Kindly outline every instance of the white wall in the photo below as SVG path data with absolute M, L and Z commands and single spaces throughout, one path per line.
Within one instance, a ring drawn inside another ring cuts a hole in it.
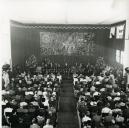
M 2 78 L 1 80 L 2 72 L 2 68 L 3 64 L 8 64 L 6 63 L 10 64 L 11 60 L 11 48 L 10 33 L 10 27 L 9 20 L 6 16 L 1 8 L 0 9 L 0 114 L 1 112 L 1 93 L 2 85 L 1 87 L 2 80 L 1 82 Z M 2 126 L 1 123 L 1 113 L 0 116 L 0 126 Z
M 4 3 L 0 2 L 0 65 L 2 65 L 6 63 L 10 63 L 11 57 L 11 48 L 10 33 L 10 26 L 9 15 L 8 10 L 5 5 Z
M 0 34 L 0 65 L 6 64 L 6 63 L 10 64 L 11 60 L 11 48 L 10 33 L 10 27 L 9 20 L 2 20 L 5 21 L 1 23 L 0 21 L 0 24 L 2 24 L 0 28 L 1 29 Z

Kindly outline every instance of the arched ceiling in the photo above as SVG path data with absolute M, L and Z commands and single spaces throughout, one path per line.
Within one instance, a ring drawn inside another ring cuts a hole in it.
M 5 18 L 6 19 L 18 21 L 24 23 L 33 23 L 37 24 L 40 23 L 69 24 L 110 24 L 124 20 L 126 20 L 127 14 L 127 9 L 128 3 L 127 5 L 128 0 L 1 0 L 1 5 L 0 10 L 2 15 L 1 19 Z

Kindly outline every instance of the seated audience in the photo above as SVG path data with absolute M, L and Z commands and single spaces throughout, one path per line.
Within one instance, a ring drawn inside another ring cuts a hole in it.
M 57 113 L 59 93 L 60 86 L 62 82 L 62 74 L 65 76 L 70 76 L 72 73 L 73 81 L 75 99 L 77 100 L 77 111 L 79 111 L 79 117 L 81 121 L 81 127 L 84 128 L 129 128 L 129 101 L 128 72 L 129 72 L 127 67 L 125 76 L 122 75 L 121 69 L 107 65 L 102 57 L 99 57 L 94 65 L 89 63 L 86 65 L 77 63 L 71 67 L 67 62 L 62 66 L 60 64 L 54 63 L 47 59 L 44 60 L 41 65 L 31 65 L 31 67 L 27 66 L 23 68 L 19 66 L 14 67 L 11 73 L 9 65 L 3 65 L 2 82 L 2 126 L 9 128 L 9 127 L 14 128 L 52 128 L 56 127 Z
M 80 73 L 74 72 L 73 75 L 74 93 L 75 97 L 77 100 L 77 109 L 79 112 L 79 116 L 81 120 L 81 127 L 84 128 L 92 127 L 93 128 L 111 128 L 115 127 L 120 128 L 125 128 L 129 127 L 129 116 L 127 116 L 129 106 L 128 101 L 129 103 L 128 92 L 127 87 L 125 83 L 127 83 L 122 75 L 122 71 L 121 73 L 119 69 L 117 69 L 105 64 L 103 58 L 98 58 L 94 69 L 90 67 L 90 64 L 87 65 L 88 69 L 89 70 L 93 71 L 89 73 L 89 71 L 83 70 L 85 71 Z M 126 74 L 126 79 L 127 81 L 127 73 Z M 127 72 L 127 68 L 126 71 Z
M 2 99 L 2 126 L 4 127 L 19 128 L 43 128 L 56 127 L 57 115 L 59 92 L 60 85 L 62 81 L 62 76 L 59 72 L 57 73 L 51 71 L 43 73 L 42 70 L 42 66 L 41 68 L 38 64 L 37 68 L 22 70 L 17 71 L 14 76 L 11 77 L 13 78 L 9 78 L 8 73 L 8 67 L 4 67 L 3 70 L 3 78 Z

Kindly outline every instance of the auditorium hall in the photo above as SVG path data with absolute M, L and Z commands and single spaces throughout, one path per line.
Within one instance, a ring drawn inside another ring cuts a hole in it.
M 0 127 L 3 128 L 129 128 L 129 12 L 129 0 L 0 0 L 0 84 Z

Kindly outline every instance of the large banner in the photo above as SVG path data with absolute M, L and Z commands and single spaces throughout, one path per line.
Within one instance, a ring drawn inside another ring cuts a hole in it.
M 40 48 L 41 56 L 48 55 L 82 55 L 93 56 L 95 53 L 95 46 L 96 48 L 95 41 L 95 34 L 92 32 L 40 32 Z
M 116 38 L 119 39 L 123 39 L 124 37 L 124 26 L 126 25 L 121 25 L 117 26 L 116 30 L 117 28 L 116 33 Z

